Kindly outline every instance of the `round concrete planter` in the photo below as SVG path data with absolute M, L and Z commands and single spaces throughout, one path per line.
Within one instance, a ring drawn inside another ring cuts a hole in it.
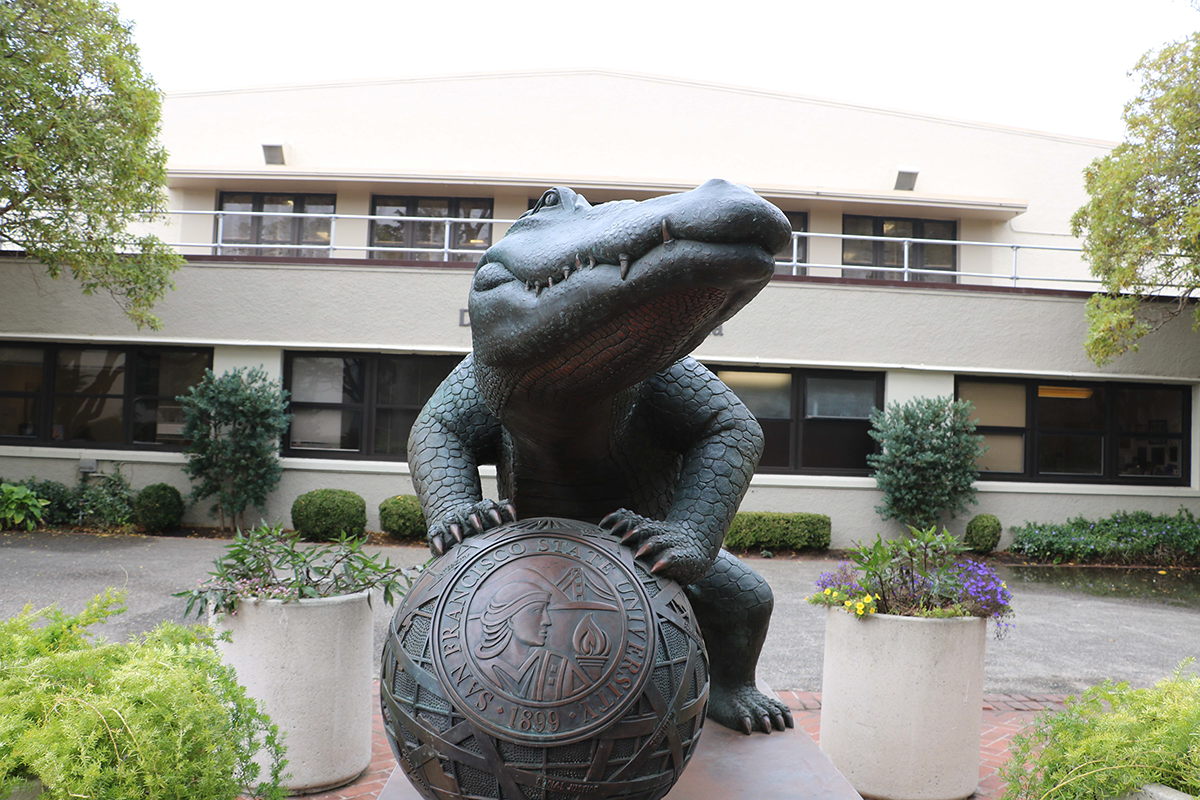
M 859 619 L 839 609 L 827 610 L 823 675 L 820 747 L 862 796 L 884 800 L 957 800 L 971 795 L 978 785 L 986 620 L 981 618 L 929 619 L 878 614 Z
M 236 615 L 226 616 L 213 624 L 217 631 L 230 630 L 232 642 L 218 642 L 224 657 L 252 697 L 262 701 L 268 714 L 284 736 L 289 777 L 284 782 L 291 793 L 311 793 L 347 784 L 368 768 L 371 758 L 371 711 L 373 624 L 367 591 L 351 595 L 286 602 L 274 600 L 240 602 Z

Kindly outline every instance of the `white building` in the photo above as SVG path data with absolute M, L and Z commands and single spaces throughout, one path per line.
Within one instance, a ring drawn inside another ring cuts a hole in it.
M 996 513 L 1006 525 L 1108 514 L 1119 509 L 1200 510 L 1195 415 L 1200 356 L 1191 327 L 1179 320 L 1107 368 L 1096 368 L 1082 352 L 1089 275 L 1068 222 L 1085 198 L 1080 174 L 1110 143 L 768 92 L 609 72 L 564 71 L 404 80 L 184 94 L 166 98 L 162 137 L 170 155 L 171 218 L 156 231 L 188 256 L 174 290 L 159 307 L 161 331 L 137 330 L 107 298 L 83 296 L 69 281 L 52 282 L 39 265 L 14 257 L 0 262 L 0 475 L 75 481 L 81 458 L 121 467 L 137 486 L 164 480 L 186 491 L 175 400 L 202 370 L 262 365 L 292 392 L 294 423 L 285 443 L 285 477 L 265 512 L 288 523 L 293 498 L 316 487 L 353 488 L 373 510 L 386 497 L 411 491 L 404 449 L 408 426 L 429 392 L 471 345 L 466 300 L 474 257 L 550 186 L 571 186 L 594 203 L 687 190 L 714 176 L 748 185 L 786 211 L 798 232 L 771 285 L 695 353 L 741 394 L 765 425 L 768 448 L 743 509 L 824 512 L 832 517 L 835 548 L 886 529 L 873 509 L 881 500 L 865 464 L 869 409 L 921 395 L 955 395 L 974 400 L 990 450 L 982 461 L 978 511 Z

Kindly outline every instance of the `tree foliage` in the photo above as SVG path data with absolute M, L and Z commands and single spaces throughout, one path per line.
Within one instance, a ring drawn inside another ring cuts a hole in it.
M 292 419 L 286 410 L 287 397 L 278 380 L 271 380 L 261 368 L 239 368 L 219 376 L 206 369 L 205 377 L 185 395 L 176 398 L 182 403 L 185 421 L 183 436 L 189 443 L 184 450 L 187 460 L 184 470 L 195 483 L 191 495 L 194 500 L 216 497 L 212 511 L 219 517 L 221 528 L 235 525 L 248 507 L 265 507 L 268 494 L 278 486 L 282 472 L 279 460 L 279 440 Z
M 172 287 L 170 276 L 183 260 L 156 237 L 130 232 L 130 224 L 155 218 L 165 209 L 166 153 L 157 142 L 161 99 L 150 77 L 142 73 L 130 28 L 119 20 L 115 7 L 99 0 L 5 0 L 0 5 L 0 185 L 0 247 L 20 249 L 43 264 L 54 279 L 66 271 L 78 281 L 85 295 L 107 290 L 137 326 L 159 327 L 151 307 Z
M 925 397 L 889 405 L 886 412 L 877 409 L 872 412 L 870 435 L 880 444 L 882 452 L 868 456 L 868 462 L 875 470 L 876 483 L 883 493 L 884 503 L 875 509 L 885 519 L 896 518 L 913 528 L 926 529 L 935 526 L 947 512 L 952 516 L 967 512 L 967 503 L 975 503 L 976 458 L 986 450 L 971 418 L 973 406 L 970 402 L 943 397 L 931 398 Z
M 1094 161 L 1084 172 L 1089 201 L 1071 219 L 1074 235 L 1083 237 L 1084 254 L 1107 293 L 1094 295 L 1088 306 L 1089 330 L 1084 348 L 1097 364 L 1103 364 L 1129 350 L 1137 350 L 1138 340 L 1187 309 L 1186 301 L 1200 286 L 1200 32 L 1142 57 L 1133 71 L 1141 80 L 1140 93 L 1125 107 L 1126 138 L 1110 154 Z M 1193 313 L 1200 328 L 1200 310 Z

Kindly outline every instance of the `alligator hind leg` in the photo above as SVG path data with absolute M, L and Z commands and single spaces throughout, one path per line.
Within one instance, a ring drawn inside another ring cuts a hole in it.
M 686 588 L 709 654 L 711 680 L 708 716 L 726 727 L 749 734 L 756 728 L 765 733 L 794 726 L 792 717 L 785 705 L 764 695 L 755 686 L 755 670 L 767 632 L 773 601 L 771 589 L 763 578 L 731 554 L 722 549 L 711 571 L 700 581 Z

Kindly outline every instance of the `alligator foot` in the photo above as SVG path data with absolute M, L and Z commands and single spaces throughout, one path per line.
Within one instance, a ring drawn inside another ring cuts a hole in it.
M 784 704 L 765 695 L 757 689 L 753 683 L 745 683 L 725 688 L 715 680 L 711 683 L 708 717 L 729 728 L 750 735 L 755 729 L 768 734 L 774 729 L 781 731 L 795 726 L 792 715 Z
M 428 536 L 431 550 L 436 555 L 441 555 L 467 537 L 477 535 L 506 523 L 516 521 L 516 510 L 512 503 L 506 500 L 498 501 L 484 500 L 473 504 L 461 507 L 442 516 L 436 523 L 428 527 Z

